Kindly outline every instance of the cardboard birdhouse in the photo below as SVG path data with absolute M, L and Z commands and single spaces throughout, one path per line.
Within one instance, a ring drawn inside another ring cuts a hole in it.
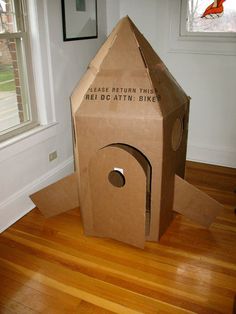
M 128 17 L 120 21 L 90 64 L 86 73 L 73 92 L 71 99 L 75 136 L 75 155 L 80 206 L 85 235 L 108 237 L 139 247 L 144 247 L 145 241 L 158 241 L 173 219 L 174 210 L 206 226 L 210 224 L 221 208 L 221 205 L 183 180 L 186 155 L 189 107 L 189 99 L 144 37 Z M 39 208 L 49 206 L 40 204 L 40 194 L 36 193 L 32 198 Z M 57 205 L 60 211 L 68 209 L 61 199 Z M 54 185 L 54 188 L 61 187 L 64 180 Z

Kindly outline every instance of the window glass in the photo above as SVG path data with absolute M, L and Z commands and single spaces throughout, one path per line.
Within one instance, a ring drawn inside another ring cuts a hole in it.
M 18 31 L 17 27 L 15 10 L 13 1 L 1 0 L 0 1 L 0 33 L 11 33 L 16 32 Z
M 187 20 L 186 27 L 188 32 L 236 32 L 236 0 L 188 0 L 188 7 Z
M 30 58 L 28 40 L 29 40 L 27 31 L 24 27 L 25 23 L 23 11 L 23 0 L 0 0 L 0 142 L 35 125 L 36 118 L 32 113 L 32 103 L 30 102 L 29 85 L 28 79 Z M 33 91 L 34 86 L 30 86 Z

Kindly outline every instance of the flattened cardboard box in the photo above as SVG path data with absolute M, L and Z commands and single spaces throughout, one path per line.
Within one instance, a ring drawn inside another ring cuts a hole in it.
M 87 71 L 75 89 L 71 97 L 75 136 L 75 158 L 77 171 L 72 180 L 76 185 L 75 175 L 78 183 L 79 201 L 85 235 L 108 237 L 143 248 L 146 240 L 158 241 L 173 219 L 173 211 L 178 212 L 205 226 L 209 226 L 221 209 L 221 205 L 183 180 L 186 155 L 189 108 L 189 99 L 144 37 L 128 17 L 120 21 L 90 64 Z M 33 195 L 32 198 L 38 208 L 43 210 L 49 215 L 53 210 L 58 211 L 58 203 L 64 204 L 65 195 L 55 193 L 56 189 L 60 190 L 67 177 L 54 185 L 53 196 L 48 204 L 42 203 L 47 188 Z M 71 208 L 63 205 L 59 211 L 64 211 Z M 76 187 L 74 193 L 72 198 L 76 200 Z M 57 202 L 52 201 L 56 198 Z

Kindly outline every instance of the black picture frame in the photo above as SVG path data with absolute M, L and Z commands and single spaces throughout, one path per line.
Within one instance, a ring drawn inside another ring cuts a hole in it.
M 62 19 L 63 37 L 63 41 L 69 41 L 90 39 L 97 38 L 98 36 L 97 8 L 97 0 L 61 0 Z

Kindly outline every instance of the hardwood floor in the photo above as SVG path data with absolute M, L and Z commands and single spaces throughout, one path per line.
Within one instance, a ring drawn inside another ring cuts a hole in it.
M 225 205 L 225 209 L 208 231 L 203 228 L 178 215 L 159 243 L 147 242 L 144 251 L 112 240 L 84 237 L 78 209 L 46 220 L 36 208 L 0 235 L 0 313 L 15 313 L 19 314 L 42 313 L 125 313 L 233 313 L 233 306 L 236 290 L 236 218 L 234 211 L 236 204 L 236 169 L 227 168 L 187 162 L 186 179 Z

